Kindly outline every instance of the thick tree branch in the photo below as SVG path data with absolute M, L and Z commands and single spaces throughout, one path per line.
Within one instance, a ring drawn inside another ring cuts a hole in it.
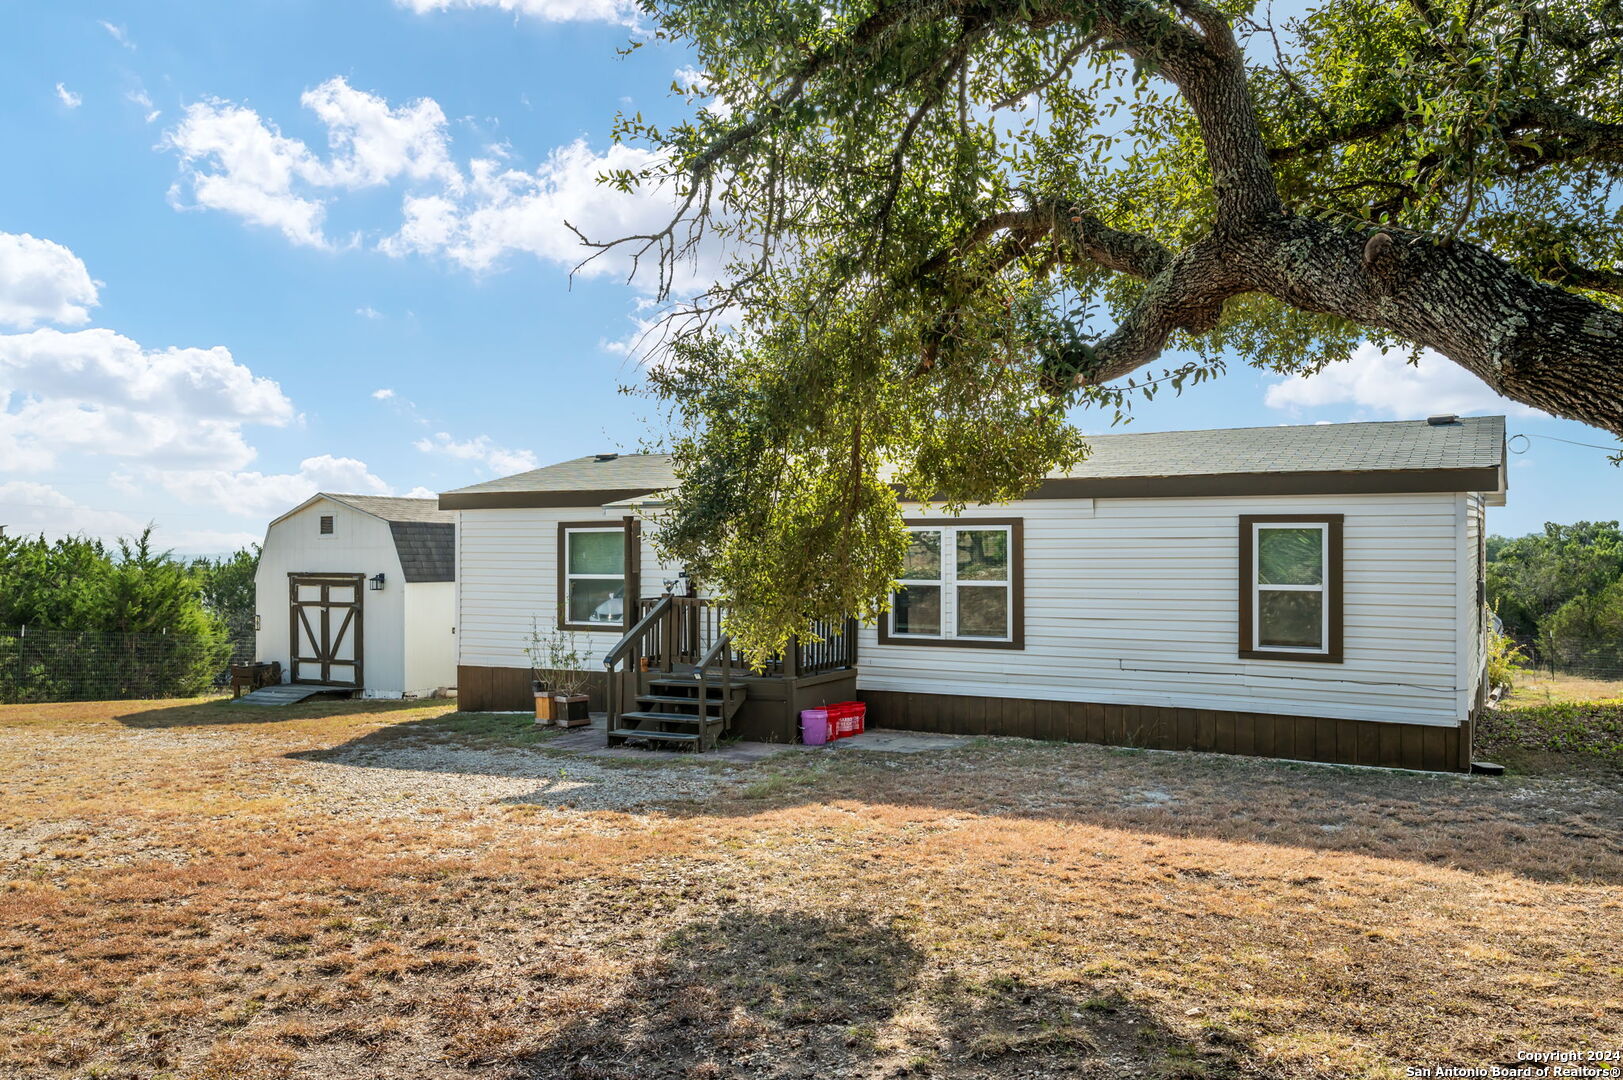
M 1505 125 L 1511 150 L 1525 166 L 1536 167 L 1552 163 L 1582 160 L 1623 166 L 1623 124 L 1595 121 L 1563 107 L 1547 103 L 1531 103 L 1515 118 Z
M 1232 257 L 1256 289 L 1302 310 L 1330 314 L 1370 327 L 1388 330 L 1404 339 L 1432 349 L 1469 370 L 1502 395 L 1550 412 L 1623 434 L 1623 314 L 1533 278 L 1475 246 L 1464 242 L 1443 244 L 1422 236 L 1390 234 L 1391 243 L 1373 244 L 1364 235 L 1309 219 L 1286 217 L 1256 231 Z
M 1329 150 L 1336 147 L 1380 137 L 1408 123 L 1411 117 L 1404 109 L 1394 106 L 1373 116 L 1361 120 L 1344 122 L 1326 131 L 1286 146 L 1268 148 L 1268 156 L 1271 162 L 1285 162 Z
M 1082 358 L 1073 377 L 1075 385 L 1099 385 L 1126 375 L 1159 356 L 1174 331 L 1204 334 L 1218 326 L 1224 300 L 1247 291 L 1249 286 L 1232 261 L 1228 244 L 1217 239 L 1197 243 L 1171 259 L 1162 271 L 1152 277 L 1137 304 L 1119 321 L 1116 329 L 1092 348 L 1092 357 Z
M 1111 228 L 1094 215 L 1062 199 L 1045 197 L 1033 200 L 1029 208 L 988 215 L 962 232 L 952 245 L 923 262 L 902 285 L 913 285 L 940 278 L 952 264 L 999 233 L 1015 234 L 1028 244 L 1045 235 L 1053 238 L 1069 264 L 1089 262 L 1148 281 L 1163 271 L 1173 256 L 1165 246 L 1147 236 Z
M 1583 289 L 1623 297 L 1623 271 L 1569 264 L 1553 259 L 1534 267 L 1532 271 L 1541 280 L 1565 287 Z

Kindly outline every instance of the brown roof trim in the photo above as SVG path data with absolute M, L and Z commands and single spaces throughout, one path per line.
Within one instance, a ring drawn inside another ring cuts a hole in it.
M 1248 496 L 1494 492 L 1502 490 L 1501 467 L 1482 468 L 1204 474 L 1138 477 L 1067 477 L 1047 479 L 1026 495 L 1026 499 L 1104 498 L 1170 498 Z M 657 492 L 655 488 L 447 493 L 438 496 L 441 510 L 505 509 L 600 506 Z
M 1028 499 L 1223 497 L 1227 496 L 1446 493 L 1476 491 L 1494 492 L 1501 489 L 1500 468 L 1243 473 L 1134 477 L 1072 477 L 1047 479 L 1024 498 Z
M 444 493 L 439 496 L 439 507 L 443 510 L 500 509 L 566 507 L 598 507 L 614 502 L 654 493 L 658 488 L 626 489 L 474 492 L 456 492 Z

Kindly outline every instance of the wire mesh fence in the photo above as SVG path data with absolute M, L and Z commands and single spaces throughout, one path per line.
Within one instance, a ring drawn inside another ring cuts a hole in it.
M 141 699 L 200 696 L 229 686 L 231 664 L 250 662 L 254 652 L 253 634 L 217 635 L 179 635 L 65 630 L 31 627 L 0 628 L 0 703 L 31 703 L 65 701 Z
M 1527 670 L 1554 677 L 1566 677 L 1600 681 L 1623 682 L 1623 639 L 1573 639 L 1569 638 L 1521 645 L 1523 659 L 1519 665 Z

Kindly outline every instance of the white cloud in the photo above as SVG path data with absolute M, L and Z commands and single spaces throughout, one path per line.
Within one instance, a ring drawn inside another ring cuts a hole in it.
M 291 242 L 318 247 L 331 247 L 324 233 L 327 191 L 384 185 L 402 176 L 421 182 L 436 181 L 447 191 L 461 191 L 462 176 L 450 159 L 445 117 L 438 104 L 428 97 L 394 109 L 381 97 L 351 88 L 343 77 L 335 77 L 304 93 L 300 101 L 327 126 L 331 155 L 323 161 L 300 139 L 287 136 L 252 109 L 215 98 L 188 106 L 180 124 L 166 134 L 163 146 L 179 154 L 183 178 L 171 191 L 171 201 L 180 209 L 182 189 L 189 187 L 194 205 L 234 214 L 252 223 L 279 229 Z
M 192 205 L 225 211 L 255 224 L 277 228 L 293 243 L 330 248 L 323 221 L 336 192 L 406 181 L 400 227 L 375 245 L 395 258 L 415 254 L 443 257 L 477 273 L 492 269 L 513 253 L 572 269 L 594 254 L 580 239 L 600 240 L 657 232 L 669 223 L 676 206 L 671 185 L 650 184 L 628 193 L 599 180 L 609 172 L 641 173 L 661 164 L 655 151 L 616 144 L 597 154 L 583 138 L 557 148 L 532 172 L 507 162 L 512 153 L 505 145 L 460 167 L 452 161 L 446 118 L 438 103 L 426 97 L 394 108 L 382 97 L 354 89 L 338 76 L 303 94 L 302 101 L 326 127 L 331 151 L 325 159 L 245 106 L 214 98 L 188 107 L 181 122 L 166 135 L 165 146 L 180 155 L 183 175 L 170 194 L 179 209 L 189 188 Z M 695 293 L 718 278 L 722 260 L 719 244 L 709 243 L 675 268 L 677 294 Z M 634 254 L 629 246 L 584 262 L 582 275 L 630 278 Z M 637 285 L 647 294 L 657 288 L 657 257 L 644 259 Z
M 1339 362 L 1312 376 L 1293 376 L 1267 386 L 1264 402 L 1271 408 L 1295 410 L 1333 406 L 1355 406 L 1375 416 L 1393 419 L 1416 419 L 1439 413 L 1501 412 L 1523 416 L 1538 415 L 1537 410 L 1502 397 L 1468 371 L 1429 349 L 1422 352 L 1418 366 L 1407 363 L 1406 351 L 1385 351 L 1366 341 L 1347 362 Z
M 343 77 L 334 77 L 302 95 L 301 103 L 316 114 L 328 128 L 332 157 L 325 183 L 332 186 L 356 188 L 386 184 L 401 174 L 415 180 L 439 180 L 449 190 L 461 190 L 462 176 L 450 160 L 445 115 L 436 101 L 427 97 L 394 109 L 380 96 L 351 88 Z
M 275 474 L 217 469 L 168 470 L 153 473 L 151 478 L 172 494 L 187 502 L 230 509 L 233 513 L 271 517 L 279 515 L 318 492 L 392 495 L 393 487 L 373 473 L 365 463 L 353 458 L 320 455 L 304 459 L 295 473 Z
M 128 100 L 142 108 L 144 121 L 150 124 L 161 116 L 161 110 L 155 108 L 152 100 L 143 88 L 127 92 L 125 96 Z
M 51 485 L 30 481 L 0 482 L 0 519 L 4 520 L 9 536 L 45 535 L 49 537 L 85 535 L 111 543 L 119 539 L 139 535 L 149 521 L 118 510 L 83 505 Z M 237 550 L 263 541 L 262 533 L 210 529 L 170 528 L 160 519 L 153 522 L 155 539 L 160 549 L 170 549 L 182 553 L 221 553 Z
M 63 105 L 69 109 L 76 109 L 82 105 L 82 96 L 66 88 L 62 82 L 57 82 L 55 86 L 56 94 Z
M 136 47 L 129 38 L 125 28 L 102 19 L 99 23 L 105 31 L 124 47 L 133 51 Z
M 180 154 L 184 178 L 189 184 L 195 205 L 234 214 L 254 224 L 279 229 L 290 242 L 318 247 L 329 247 L 323 232 L 324 202 L 294 191 L 296 182 L 319 184 L 325 181 L 326 169 L 300 140 L 285 137 L 252 110 L 217 99 L 188 105 L 180 125 L 166 133 L 164 145 Z M 179 183 L 171 191 L 171 201 L 180 208 Z
M 372 392 L 371 396 L 375 399 L 380 401 L 392 399 L 396 396 L 396 392 L 392 389 L 388 388 L 381 388 Z
M 40 533 L 74 535 L 82 534 L 110 539 L 139 533 L 145 524 L 122 512 L 82 506 L 53 486 L 32 481 L 0 482 L 0 518 L 4 519 L 9 536 L 27 535 Z
M 378 320 L 384 317 L 382 313 L 368 305 L 356 309 L 355 314 L 369 320 Z
M 294 419 L 293 405 L 273 380 L 254 375 L 224 348 L 146 350 L 132 340 L 105 329 L 68 332 L 47 329 L 0 337 L 0 470 L 35 471 L 51 467 L 62 453 L 77 452 L 125 458 L 165 467 L 218 463 L 240 469 L 256 456 L 241 432 L 245 424 L 284 426 Z
M 64 245 L 27 234 L 0 233 L 0 324 L 26 330 L 43 322 L 76 325 L 89 321 L 89 308 L 99 304 L 97 284 L 90 276 L 84 263 Z
M 403 224 L 396 234 L 381 241 L 378 246 L 384 253 L 397 257 L 415 253 L 431 254 L 449 247 L 456 238 L 461 226 L 457 204 L 443 196 L 407 196 L 403 203 Z
M 550 22 L 581 21 L 609 22 L 624 25 L 634 25 L 636 5 L 628 0 L 397 0 L 397 4 L 420 14 L 458 9 L 494 8 L 502 11 Z
M 496 474 L 503 475 L 527 471 L 537 467 L 539 461 L 531 451 L 506 449 L 495 445 L 489 436 L 481 435 L 469 440 L 457 441 L 449 433 L 441 432 L 430 438 L 423 438 L 414 443 L 417 449 L 425 453 L 445 455 L 455 459 L 483 464 Z
M 734 104 L 730 101 L 715 97 L 713 88 L 706 74 L 693 66 L 689 65 L 677 69 L 673 74 L 673 79 L 678 91 L 688 103 L 702 102 L 704 108 L 723 118 L 731 116 L 735 110 Z
M 405 497 L 414 498 L 433 498 L 437 499 L 438 493 L 431 489 L 419 485 L 405 493 Z
M 669 222 L 675 207 L 666 191 L 645 187 L 630 195 L 598 180 L 605 173 L 622 170 L 639 171 L 657 162 L 654 152 L 618 144 L 597 155 L 582 138 L 555 150 L 533 173 L 506 167 L 494 159 L 477 159 L 469 166 L 472 175 L 467 197 L 457 202 L 443 195 L 406 198 L 403 208 L 405 221 L 400 231 L 378 245 L 386 254 L 441 254 L 474 271 L 489 270 L 509 253 L 521 253 L 571 269 L 591 254 L 570 226 L 593 240 L 656 232 Z M 630 252 L 614 252 L 589 262 L 580 272 L 586 276 L 628 276 L 632 269 Z M 678 290 L 700 286 L 714 279 L 717 268 L 714 252 L 707 250 L 696 264 L 683 264 Z M 654 286 L 651 260 L 646 260 L 641 285 L 650 291 Z

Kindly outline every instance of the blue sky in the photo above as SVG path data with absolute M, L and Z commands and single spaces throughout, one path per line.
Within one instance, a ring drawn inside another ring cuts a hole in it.
M 619 108 L 672 117 L 687 107 L 668 88 L 689 57 L 658 43 L 618 58 L 630 33 L 619 0 L 253 0 L 149 3 L 13 2 L 0 7 L 0 137 L 11 161 L 0 173 L 0 520 L 13 532 L 121 534 L 153 520 L 161 542 L 185 552 L 217 552 L 260 537 L 267 520 L 316 490 L 430 493 L 596 450 L 633 450 L 647 433 L 647 403 L 617 393 L 638 376 L 623 354 L 648 287 L 626 284 L 619 264 L 569 279 L 579 252 L 562 219 L 604 236 L 654 222 L 662 206 L 616 195 L 593 182 L 606 164 L 636 163 L 637 150 L 611 148 L 607 135 Z M 1217 383 L 1138 407 L 1135 430 L 1420 417 L 1435 411 L 1510 412 L 1510 431 L 1606 445 L 1605 433 L 1505 404 L 1455 366 L 1431 357 L 1416 371 L 1370 350 L 1356 363 L 1297 384 L 1239 366 Z M 1621 516 L 1623 477 L 1602 452 L 1537 438 L 1512 463 L 1510 505 L 1492 513 L 1495 532 L 1524 533 L 1548 521 Z

